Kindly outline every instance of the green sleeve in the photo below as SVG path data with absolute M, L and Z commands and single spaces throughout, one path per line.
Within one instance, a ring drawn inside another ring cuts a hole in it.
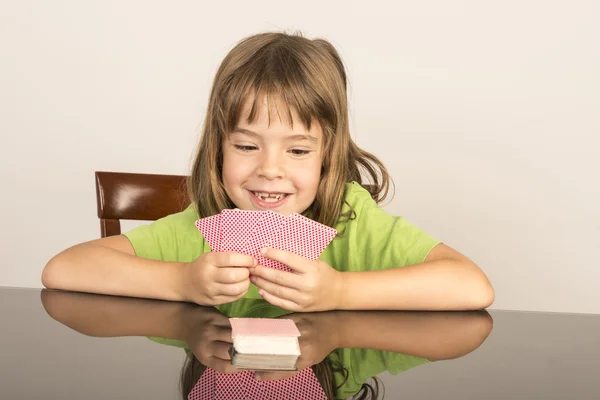
M 330 355 L 330 361 L 341 364 L 347 373 L 347 378 L 344 383 L 344 377 L 338 373 L 335 374 L 336 386 L 343 385 L 338 391 L 336 397 L 340 399 L 345 399 L 356 394 L 360 389 L 363 383 L 369 379 L 378 375 L 386 371 L 393 375 L 395 375 L 428 362 L 430 362 L 424 358 L 398 353 L 368 349 L 359 349 L 347 348 L 345 349 L 339 349 Z
M 209 245 L 194 224 L 200 218 L 191 204 L 187 209 L 182 212 L 165 217 L 156 221 L 149 225 L 137 227 L 124 234 L 131 242 L 137 256 L 157 260 L 175 262 L 191 262 L 203 254 L 211 251 Z M 254 284 L 250 284 L 250 288 L 244 298 L 261 299 L 257 288 Z
M 357 183 L 347 183 L 345 198 L 346 202 L 343 211 L 349 211 L 351 207 L 354 211 L 355 216 L 352 220 L 338 224 L 335 229 L 343 233 L 333 241 L 323 254 L 324 261 L 331 261 L 330 265 L 339 270 L 359 271 L 387 269 L 422 263 L 429 253 L 440 241 L 414 226 L 402 217 L 392 215 L 377 205 L 368 192 Z
M 192 261 L 202 254 L 211 250 L 194 223 L 199 217 L 192 204 L 187 209 L 179 213 L 174 214 L 158 220 L 148 225 L 135 228 L 123 234 L 128 238 L 132 245 L 137 256 L 156 260 L 176 262 L 188 262 Z

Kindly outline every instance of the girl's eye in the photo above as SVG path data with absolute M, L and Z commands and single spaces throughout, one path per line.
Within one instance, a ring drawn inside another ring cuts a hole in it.
M 257 148 L 256 146 L 248 145 L 234 145 L 235 148 L 242 151 L 246 152 L 254 150 L 258 149 Z
M 295 155 L 305 155 L 310 153 L 310 150 L 298 149 L 294 149 L 290 150 L 290 152 Z

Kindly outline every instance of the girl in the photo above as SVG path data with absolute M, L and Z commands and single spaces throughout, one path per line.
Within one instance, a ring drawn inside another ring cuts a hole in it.
M 42 283 L 49 288 L 193 302 L 203 305 L 218 305 L 234 302 L 242 297 L 261 298 L 274 305 L 292 311 L 316 311 L 338 309 L 457 310 L 486 308 L 493 303 L 494 291 L 484 273 L 468 258 L 415 227 L 402 218 L 391 216 L 376 205 L 387 196 L 390 179 L 385 168 L 377 158 L 359 148 L 349 136 L 346 73 L 338 53 L 329 42 L 280 33 L 265 33 L 248 37 L 236 45 L 224 59 L 214 79 L 201 140 L 189 179 L 191 203 L 188 209 L 122 235 L 79 244 L 53 257 L 42 272 Z M 246 210 L 272 210 L 283 214 L 300 213 L 318 222 L 337 229 L 338 235 L 315 262 L 291 253 L 267 248 L 262 250 L 263 256 L 290 266 L 292 273 L 258 265 L 254 257 L 228 252 L 214 253 L 194 225 L 196 220 L 235 207 Z M 361 185 L 369 181 L 369 192 Z

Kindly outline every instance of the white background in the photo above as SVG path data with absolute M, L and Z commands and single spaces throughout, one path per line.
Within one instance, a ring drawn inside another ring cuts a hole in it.
M 396 196 L 386 207 L 471 257 L 485 270 L 497 291 L 495 309 L 600 313 L 599 265 L 600 253 L 600 44 L 600 3 L 596 1 L 429 1 L 413 2 L 315 1 L 289 2 L 258 0 L 251 2 L 153 1 L 35 1 L 3 2 L 0 13 L 0 104 L 1 242 L 0 286 L 41 287 L 40 274 L 48 258 L 70 245 L 99 237 L 94 185 L 94 170 L 174 174 L 187 174 L 196 145 L 214 72 L 225 54 L 241 37 L 267 30 L 303 31 L 307 37 L 326 37 L 338 48 L 349 70 L 352 134 L 361 146 L 379 156 L 387 165 L 397 184 Z

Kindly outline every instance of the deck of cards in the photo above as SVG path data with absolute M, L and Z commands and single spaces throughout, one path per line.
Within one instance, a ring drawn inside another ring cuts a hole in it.
M 255 257 L 261 265 L 291 272 L 290 268 L 276 261 L 264 258 L 260 254 L 260 250 L 266 246 L 291 252 L 313 261 L 317 259 L 336 235 L 336 230 L 299 214 L 293 213 L 287 216 L 271 211 L 251 211 L 236 209 L 225 209 L 219 214 L 197 220 L 196 226 L 210 246 L 213 252 L 237 252 Z
M 229 318 L 232 328 L 233 347 L 230 351 L 232 365 L 239 369 L 246 370 L 279 371 L 297 371 L 297 361 L 300 354 L 300 349 L 298 339 L 300 333 L 294 322 L 288 319 L 246 318 Z

